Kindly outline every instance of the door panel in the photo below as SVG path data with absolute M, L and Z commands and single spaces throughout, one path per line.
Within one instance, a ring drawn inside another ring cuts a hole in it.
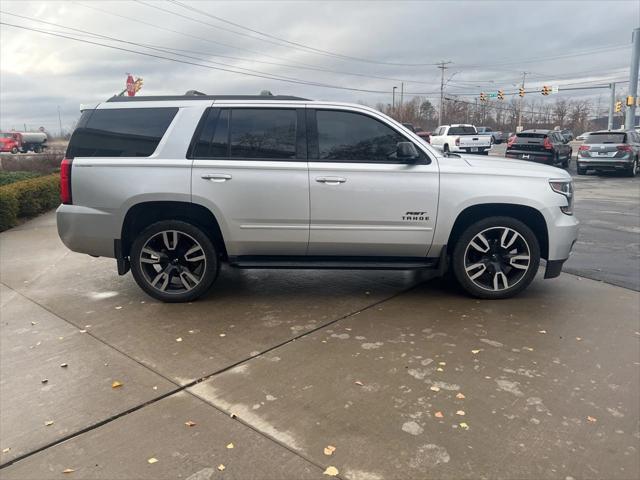
M 433 165 L 415 165 L 309 162 L 311 218 L 308 255 L 388 256 L 411 257 L 425 256 L 433 238 L 437 210 L 438 188 L 438 174 Z M 345 180 L 339 183 L 318 182 L 320 177 L 335 177 Z
M 309 189 L 307 162 L 296 162 L 249 160 L 205 160 L 197 159 L 193 161 L 192 180 L 193 202 L 207 206 L 215 213 L 221 223 L 228 255 L 304 255 L 307 249 L 309 226 Z M 201 178 L 212 176 L 217 178 Z

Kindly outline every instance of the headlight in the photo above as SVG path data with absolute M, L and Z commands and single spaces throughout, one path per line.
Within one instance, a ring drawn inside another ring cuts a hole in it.
M 568 215 L 573 215 L 573 201 L 574 193 L 573 184 L 572 180 L 565 180 L 567 179 L 557 180 L 554 179 L 549 181 L 550 186 L 553 191 L 564 196 L 567 200 L 567 206 L 560 207 L 562 212 Z

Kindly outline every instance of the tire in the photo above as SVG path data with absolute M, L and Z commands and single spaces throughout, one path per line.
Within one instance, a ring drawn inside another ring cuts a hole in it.
M 42 152 L 42 148 L 39 146 L 34 146 L 33 148 L 33 152 L 37 154 L 37 153 L 41 153 Z
M 627 176 L 630 177 L 634 177 L 637 175 L 639 166 L 638 163 L 638 158 L 635 158 L 633 162 L 631 167 L 630 168 L 626 173 Z
M 489 150 L 484 150 L 480 153 L 483 155 L 489 155 Z
M 566 158 L 562 162 L 562 168 L 568 169 L 572 155 L 572 151 L 570 151 Z
M 455 244 L 451 261 L 454 275 L 459 285 L 471 296 L 484 299 L 501 299 L 513 297 L 529 285 L 537 273 L 540 261 L 540 249 L 538 240 L 530 228 L 519 220 L 509 217 L 489 217 L 476 222 L 465 229 Z M 486 248 L 486 252 L 481 251 Z
M 13 147 L 11 150 L 12 155 L 13 154 L 15 154 L 19 153 L 19 149 L 17 147 Z
M 132 274 L 139 287 L 152 297 L 161 301 L 173 303 L 193 301 L 207 292 L 217 277 L 220 267 L 217 251 L 208 236 L 197 227 L 187 222 L 176 220 L 167 220 L 155 223 L 147 228 L 134 239 L 131 249 L 130 259 Z

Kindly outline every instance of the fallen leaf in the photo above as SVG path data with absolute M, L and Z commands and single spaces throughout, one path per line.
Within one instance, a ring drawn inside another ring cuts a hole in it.
M 220 471 L 224 471 L 226 468 L 224 464 L 219 464 L 217 468 Z
M 118 310 L 122 309 L 124 307 L 120 306 L 116 306 L 115 309 Z
M 68 468 L 62 471 L 63 474 L 67 474 L 75 472 L 75 469 Z
M 230 443 L 226 445 L 227 450 L 228 449 L 232 449 L 234 448 L 234 444 L 232 443 Z
M 181 342 L 183 341 L 182 337 L 178 337 L 177 339 L 176 337 L 176 342 Z
M 226 337 L 226 334 L 224 333 L 219 334 L 220 337 Z
M 441 391 L 440 390 L 440 388 L 434 385 L 433 384 L 430 388 L 430 390 L 434 391 L 435 392 Z
M 335 452 L 336 448 L 335 446 L 329 445 L 328 446 L 324 448 L 324 454 L 328 456 L 331 456 Z
M 9 447 L 5 448 L 2 451 L 2 453 L 7 453 L 12 449 Z
M 478 354 L 481 350 L 472 350 L 470 351 L 474 354 Z
M 85 333 L 88 331 L 86 329 L 82 329 L 78 331 L 81 333 Z
M 456 398 L 460 399 L 464 399 L 466 398 L 464 394 L 460 393 L 457 393 L 456 396 Z
M 149 464 L 153 464 L 158 462 L 158 460 L 154 457 L 152 457 L 147 460 L 147 461 Z
M 69 367 L 68 366 L 68 364 L 67 363 L 64 363 L 60 364 L 60 367 L 65 368 Z
M 37 325 L 37 322 L 31 321 L 31 325 L 33 326 Z
M 322 474 L 334 477 L 332 476 L 336 476 L 340 473 L 339 472 L 337 468 L 333 466 L 330 466 L 326 468 L 326 470 Z
M 446 365 L 446 362 L 439 362 L 439 365 L 444 366 Z
M 533 351 L 534 351 L 534 349 L 530 347 L 523 347 L 524 350 Z
M 48 379 L 44 378 L 46 379 L 42 379 L 41 382 L 43 384 L 44 384 L 48 383 Z
M 548 332 L 545 330 L 539 330 L 538 333 L 545 334 Z
M 456 415 L 463 416 L 465 415 L 465 412 L 462 410 L 458 410 L 456 413 Z
M 122 383 L 118 381 L 113 381 L 112 385 L 110 386 L 113 388 L 118 388 L 122 386 Z
M 237 418 L 237 415 L 236 414 L 232 412 L 231 414 L 230 412 L 230 417 L 233 419 Z
M 189 419 L 186 423 L 185 421 L 185 425 L 189 427 L 192 427 L 196 425 L 196 423 L 190 420 Z
M 443 418 L 444 416 L 444 414 L 440 411 L 436 411 L 438 412 L 435 412 L 434 416 L 437 418 Z
M 196 332 L 193 330 L 189 330 L 188 332 L 189 334 L 193 334 Z
M 580 337 L 576 337 L 577 342 L 578 341 L 581 341 L 583 339 Z
M 355 381 L 354 383 L 359 386 L 363 386 L 364 384 L 360 381 Z
M 152 388 L 153 390 L 157 390 L 159 388 L 157 386 L 153 386 Z
M 442 372 L 445 370 L 440 367 L 439 366 L 436 370 L 436 371 L 441 372 Z
M 597 422 L 597 419 L 596 418 L 591 416 L 587 416 L 587 420 L 590 422 Z
M 54 421 L 50 420 L 46 421 L 45 421 L 44 425 L 46 426 L 50 426 L 53 425 Z
M 467 423 L 463 422 L 462 421 L 459 425 L 462 429 L 467 430 L 469 429 L 469 427 Z

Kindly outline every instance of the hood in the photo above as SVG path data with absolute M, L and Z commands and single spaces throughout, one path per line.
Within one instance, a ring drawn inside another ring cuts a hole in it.
M 528 161 L 512 159 L 503 157 L 482 157 L 475 155 L 461 155 L 462 159 L 471 167 L 494 174 L 505 174 L 519 176 L 530 176 L 554 178 L 571 178 L 570 174 L 563 169 Z

